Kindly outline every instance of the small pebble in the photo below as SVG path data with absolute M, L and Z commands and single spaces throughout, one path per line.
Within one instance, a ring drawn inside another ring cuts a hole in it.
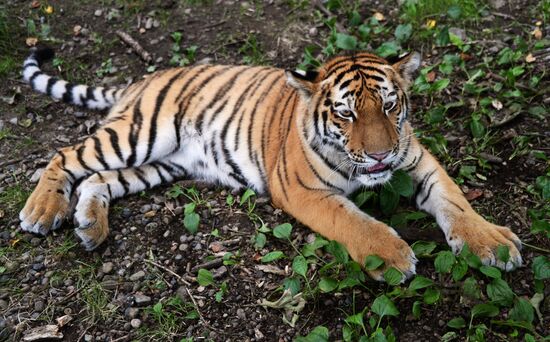
M 133 328 L 136 329 L 140 327 L 141 325 L 141 320 L 139 319 L 132 319 L 130 323 Z
M 137 294 L 133 296 L 136 304 L 138 305 L 147 304 L 151 302 L 151 297 L 141 294 Z
M 107 262 L 103 264 L 101 270 L 104 274 L 108 274 L 112 272 L 114 265 L 112 262 Z

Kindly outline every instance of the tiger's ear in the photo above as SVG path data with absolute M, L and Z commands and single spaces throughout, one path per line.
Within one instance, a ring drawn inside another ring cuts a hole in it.
M 287 83 L 291 86 L 303 92 L 308 96 L 314 93 L 318 88 L 319 71 L 305 71 L 296 69 L 298 70 L 286 70 L 285 72 L 287 79 Z
M 421 61 L 421 57 L 419 53 L 415 52 L 411 52 L 403 56 L 391 66 L 396 70 L 407 83 L 411 83 L 414 72 L 419 68 Z

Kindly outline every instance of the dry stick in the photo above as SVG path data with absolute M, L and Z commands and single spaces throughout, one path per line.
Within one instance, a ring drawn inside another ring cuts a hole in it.
M 197 265 L 192 268 L 191 270 L 193 273 L 198 271 L 200 269 L 210 269 L 219 266 L 223 264 L 223 258 L 217 258 L 212 260 L 211 260 L 202 264 Z
M 147 63 L 148 63 L 152 62 L 152 57 L 150 53 L 145 50 L 142 46 L 127 33 L 117 29 L 116 33 L 122 41 L 128 45 L 138 54 L 141 59 Z
M 318 8 L 325 16 L 329 18 L 334 15 L 318 0 L 314 0 L 316 1 L 313 1 L 314 6 Z M 336 27 L 338 31 L 343 32 L 347 32 L 343 25 L 341 25 L 337 20 L 335 23 L 335 27 Z
M 182 277 L 173 271 L 166 267 L 155 262 L 151 260 L 145 259 L 146 262 L 155 266 L 173 275 L 174 276 L 183 283 L 188 286 L 192 285 L 188 282 Z

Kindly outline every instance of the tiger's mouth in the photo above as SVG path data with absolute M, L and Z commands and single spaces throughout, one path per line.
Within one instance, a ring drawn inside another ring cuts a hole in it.
M 372 166 L 365 169 L 366 172 L 364 173 L 370 174 L 374 174 L 384 172 L 390 169 L 391 165 L 379 162 L 378 163 Z

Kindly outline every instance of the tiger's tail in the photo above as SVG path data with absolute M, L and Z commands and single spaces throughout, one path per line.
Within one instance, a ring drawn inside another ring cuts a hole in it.
M 26 82 L 30 84 L 33 90 L 46 94 L 51 97 L 67 103 L 84 107 L 90 109 L 95 109 L 100 110 L 112 107 L 120 98 L 126 88 L 110 87 L 96 87 L 78 84 L 74 84 L 48 75 L 40 69 L 41 64 L 53 58 L 54 54 L 53 49 L 46 47 L 42 47 L 34 50 L 25 60 L 23 66 L 23 77 Z

